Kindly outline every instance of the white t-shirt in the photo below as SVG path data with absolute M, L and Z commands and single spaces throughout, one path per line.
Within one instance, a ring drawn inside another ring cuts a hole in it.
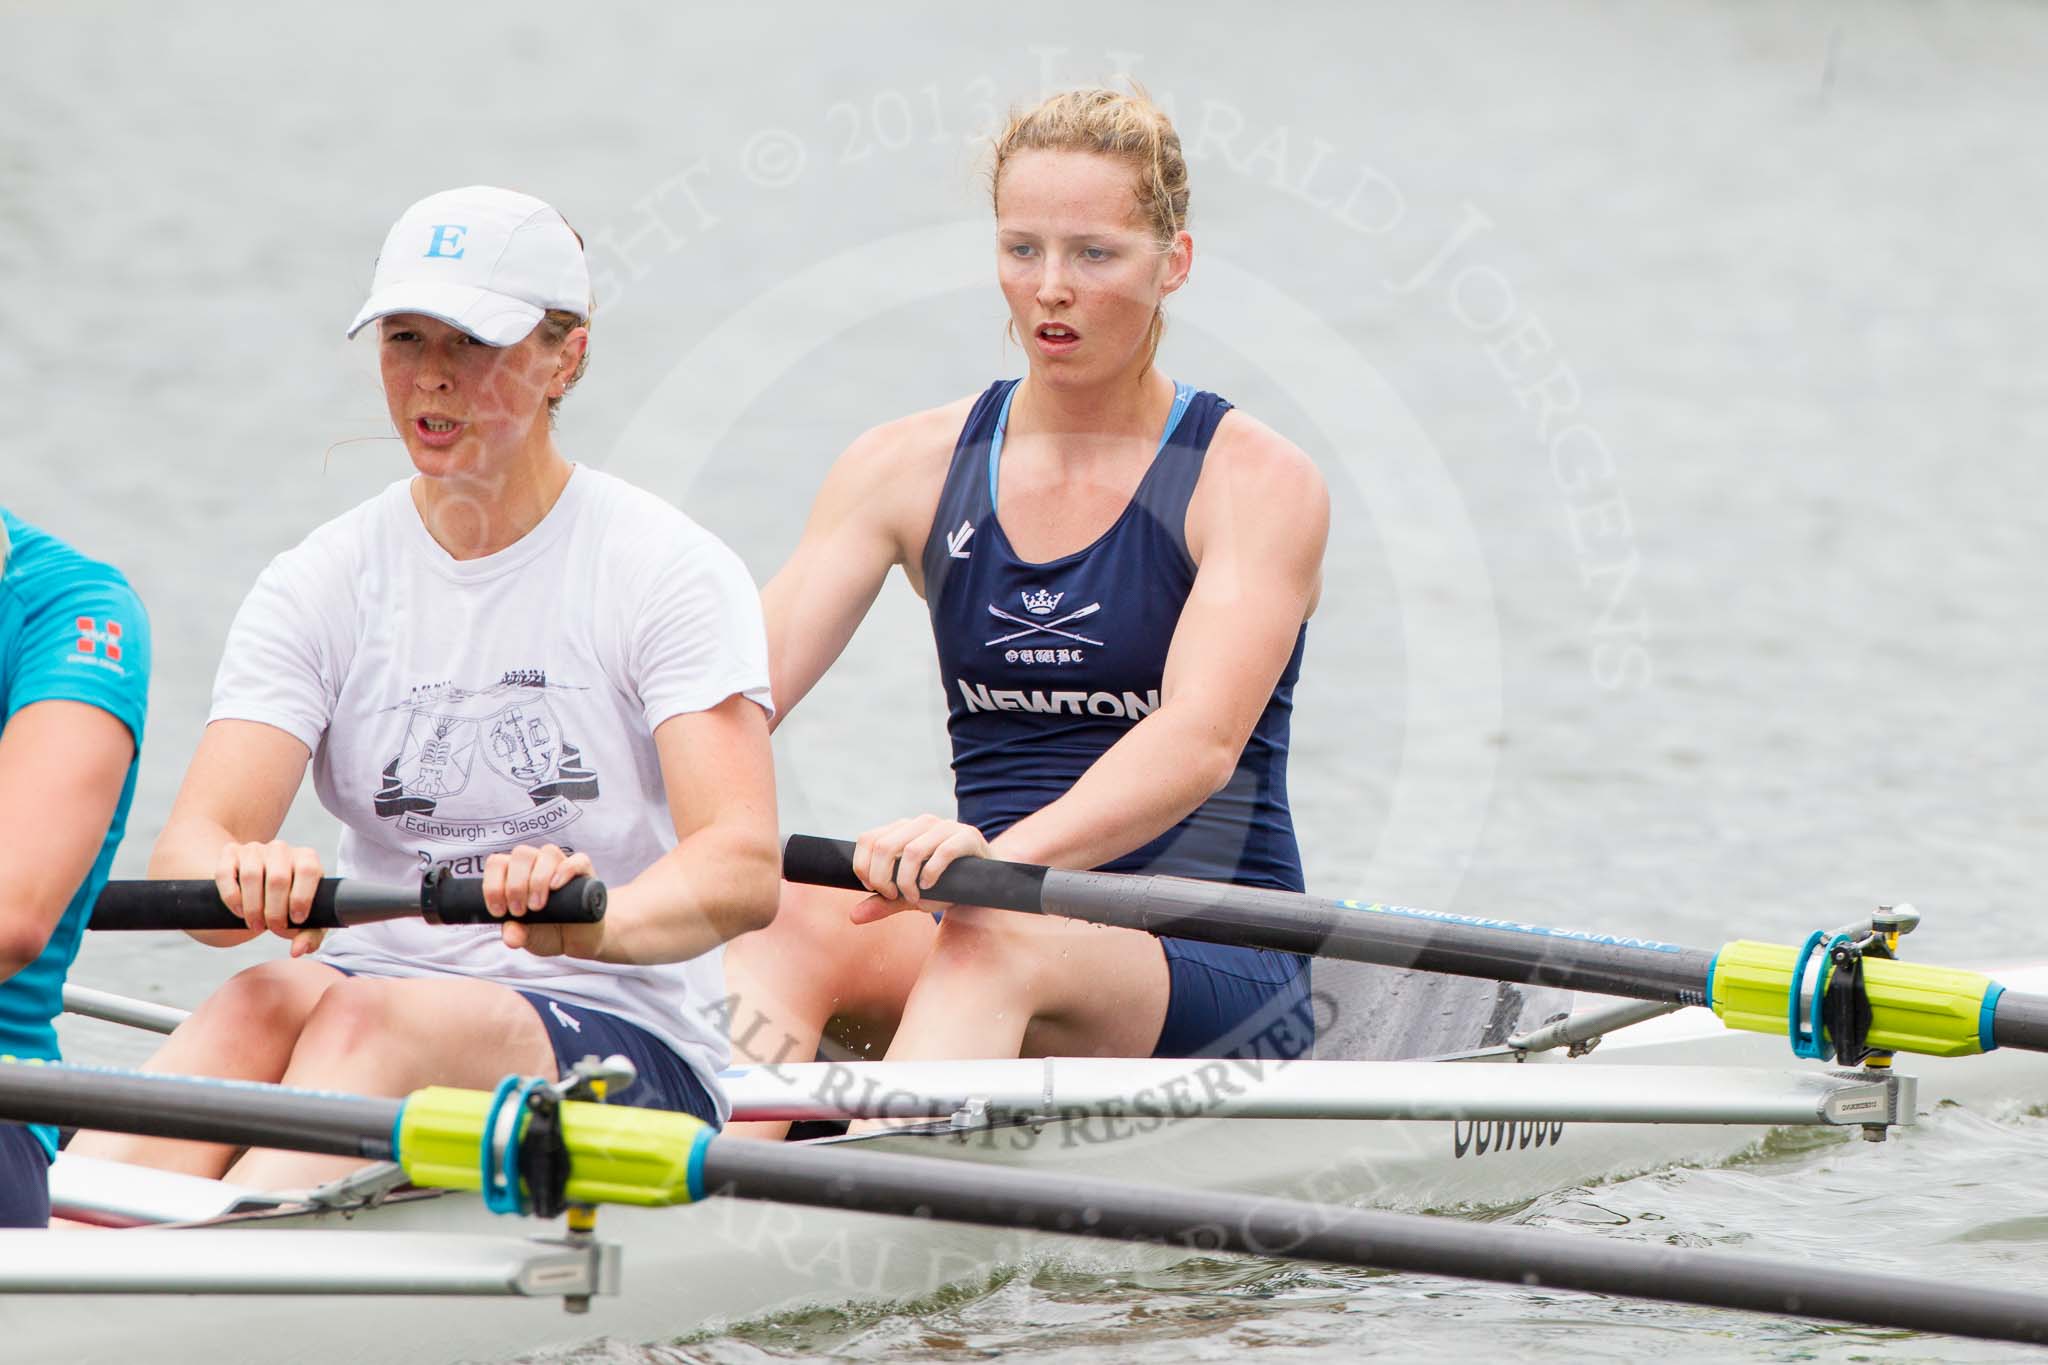
M 600 878 L 626 883 L 676 844 L 652 732 L 666 718 L 708 709 L 737 694 L 771 708 L 764 625 L 755 584 L 730 549 L 669 504 L 608 474 L 578 465 L 548 516 L 514 545 L 482 559 L 455 560 L 428 535 L 404 479 L 317 530 L 267 566 L 234 619 L 215 686 L 210 718 L 263 721 L 307 743 L 321 804 L 344 823 L 336 874 L 406 884 L 435 864 L 476 878 L 488 853 L 544 842 L 589 854 Z M 321 957 L 370 976 L 453 974 L 491 980 L 614 1013 L 665 1039 L 708 1081 L 729 1059 L 721 949 L 677 965 L 623 966 L 507 950 L 494 927 L 443 927 L 405 920 L 329 933 Z

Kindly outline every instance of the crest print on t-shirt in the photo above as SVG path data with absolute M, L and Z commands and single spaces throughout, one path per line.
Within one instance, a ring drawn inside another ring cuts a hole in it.
M 444 843 L 490 846 L 545 838 L 580 817 L 579 803 L 599 797 L 598 775 L 584 764 L 580 750 L 564 736 L 561 716 L 549 693 L 580 692 L 582 688 L 549 683 L 541 670 L 514 670 L 491 687 L 475 692 L 448 682 L 422 687 L 393 709 L 405 716 L 394 755 L 385 766 L 373 804 L 376 815 L 410 836 Z

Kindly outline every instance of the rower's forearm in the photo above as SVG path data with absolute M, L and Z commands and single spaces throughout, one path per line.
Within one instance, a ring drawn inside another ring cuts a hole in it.
M 153 879 L 181 879 L 212 880 L 216 875 L 222 847 L 237 841 L 235 835 L 219 822 L 211 819 L 174 814 L 153 846 L 146 875 Z M 209 946 L 234 947 L 257 937 L 257 932 L 248 930 L 186 930 L 190 937 Z
M 1177 825 L 1229 781 L 1237 756 L 1195 725 L 1161 710 L 1143 720 L 1091 765 L 1065 794 L 1005 831 L 990 845 L 997 857 L 1073 869 L 1095 868 L 1135 850 Z
M 211 879 L 216 875 L 222 847 L 237 840 L 234 835 L 217 821 L 205 818 L 172 816 L 152 848 L 146 874 L 153 879 Z
M 780 858 L 773 834 L 710 828 L 695 833 L 627 884 L 612 889 L 606 914 L 602 961 L 642 965 L 690 960 L 745 932 L 764 927 L 774 918 L 780 890 Z

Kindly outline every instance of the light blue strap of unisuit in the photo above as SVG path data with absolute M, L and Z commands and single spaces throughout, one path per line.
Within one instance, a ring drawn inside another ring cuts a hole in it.
M 1021 380 L 1006 393 L 998 412 L 988 454 L 987 467 L 990 506 L 993 510 L 997 506 L 998 467 L 1012 401 L 1021 385 Z M 1155 458 L 1164 451 L 1197 392 L 1190 383 L 1176 381 L 1173 401 L 1155 452 Z
M 1196 391 L 1190 384 L 1176 381 L 1175 394 L 1154 458 L 1164 451 L 1191 403 Z
M 992 511 L 997 505 L 998 465 L 1012 402 L 1021 385 L 1020 381 L 1013 384 L 1005 395 L 997 415 L 987 458 L 987 474 L 990 506 Z

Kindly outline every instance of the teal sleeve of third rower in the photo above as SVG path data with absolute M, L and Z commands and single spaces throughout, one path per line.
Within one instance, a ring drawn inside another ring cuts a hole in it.
M 95 705 L 116 717 L 132 732 L 139 751 L 145 725 L 151 650 L 149 623 L 139 598 L 113 570 L 81 560 L 82 568 L 63 575 L 63 581 L 16 584 L 9 574 L 10 595 L 19 595 L 17 626 L 3 646 L 5 718 L 28 705 L 49 700 L 70 700 Z
M 47 701 L 71 701 L 99 707 L 126 725 L 136 743 L 113 816 L 95 859 L 36 960 L 0 985 L 0 1053 L 56 1060 L 58 1053 L 54 1019 L 61 1010 L 64 978 L 79 947 L 91 907 L 110 874 L 134 792 L 146 714 L 151 648 L 149 624 L 139 599 L 116 569 L 83 556 L 62 542 L 8 515 L 5 523 L 12 550 L 0 588 L 0 729 L 25 707 Z M 34 1130 L 47 1149 L 54 1151 L 55 1132 L 38 1127 Z

